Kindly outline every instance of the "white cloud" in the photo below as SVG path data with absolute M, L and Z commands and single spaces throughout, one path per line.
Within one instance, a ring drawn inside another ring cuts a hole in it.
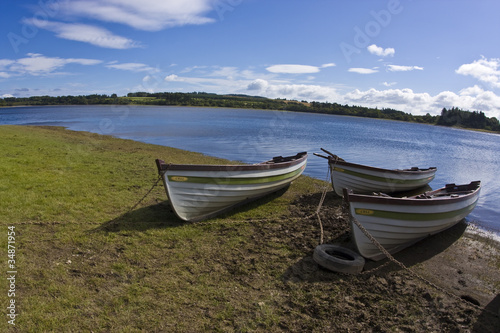
M 140 63 L 120 63 L 122 64 L 114 63 L 108 63 L 105 67 L 116 69 L 129 71 L 136 72 L 149 72 L 151 73 L 160 71 L 156 68 L 154 68 L 144 64 Z
M 248 69 L 242 70 L 236 67 L 226 66 L 192 66 L 184 69 L 180 71 L 180 73 L 201 76 L 209 78 L 218 78 L 230 80 L 253 80 L 257 78 L 266 78 L 266 76 L 271 76 L 272 74 L 263 75 L 254 73 L 253 71 Z
M 417 103 L 423 103 L 430 100 L 429 94 L 423 93 L 418 94 L 413 92 L 411 89 L 397 89 L 377 90 L 372 88 L 366 91 L 361 91 L 357 89 L 345 95 L 345 99 L 351 103 L 360 104 L 373 107 L 392 107 L 398 109 L 398 108 L 393 106 L 415 105 Z
M 457 106 L 458 108 L 458 104 L 465 104 L 462 102 L 464 101 L 460 102 L 460 96 L 450 91 L 442 91 L 434 97 L 431 105 L 437 108 L 437 109 L 441 109 L 442 107 L 446 107 Z
M 393 48 L 387 48 L 385 49 L 374 44 L 367 46 L 367 50 L 372 54 L 383 57 L 390 56 L 394 56 L 395 52 L 395 49 Z
M 35 53 L 28 53 L 26 57 L 15 60 L 5 59 L 0 59 L 0 63 L 4 64 L 6 71 L 6 75 L 12 76 L 13 75 L 21 75 L 25 74 L 37 76 L 42 75 L 54 74 L 55 71 L 69 64 L 74 64 L 87 65 L 85 66 L 100 64 L 102 61 L 94 59 L 76 58 L 70 58 L 48 57 Z
M 179 81 L 179 77 L 178 76 L 174 74 L 169 74 L 171 75 L 166 76 L 164 80 L 167 81 L 173 82 L 175 81 Z
M 474 61 L 473 63 L 461 65 L 455 72 L 458 74 L 472 76 L 480 81 L 488 83 L 497 88 L 500 88 L 500 58 L 487 59 L 483 57 L 483 58 Z
M 237 67 L 216 67 L 212 72 L 207 75 L 211 76 L 224 77 L 230 79 L 232 79 L 236 77 L 242 75 Z
M 259 90 L 260 95 L 270 98 L 285 98 L 295 100 L 322 101 L 330 100 L 331 101 L 338 100 L 340 97 L 335 88 L 327 87 L 316 85 L 294 84 L 274 84 L 256 80 L 246 88 L 249 90 Z
M 10 98 L 15 97 L 13 95 L 9 94 L 4 94 L 0 96 L 2 98 Z
M 202 69 L 203 70 L 208 68 L 208 66 L 200 66 L 194 65 L 196 66 L 192 66 L 184 68 L 181 72 L 182 73 L 187 73 Z
M 266 70 L 272 73 L 289 74 L 299 74 L 316 73 L 320 71 L 320 69 L 316 66 L 303 65 L 291 64 L 279 64 L 277 65 L 273 65 L 266 68 Z
M 458 94 L 450 91 L 443 91 L 434 96 L 427 93 L 417 93 L 410 89 L 392 89 L 382 90 L 370 89 L 365 91 L 355 90 L 343 95 L 343 103 L 361 105 L 369 107 L 387 108 L 391 108 L 418 115 L 422 115 L 428 113 L 436 115 L 440 114 L 442 108 L 458 107 L 469 111 L 479 110 L 483 111 L 489 117 L 500 117 L 500 96 L 497 95 L 490 91 L 486 91 L 477 86 L 462 89 Z
M 261 79 L 256 79 L 256 80 L 249 84 L 247 88 L 247 89 L 252 91 L 253 90 L 262 91 L 266 90 L 269 85 L 268 81 Z
M 372 69 L 366 68 L 349 68 L 348 71 L 360 74 L 372 74 L 378 72 L 378 68 L 376 67 Z
M 9 78 L 11 75 L 5 72 L 0 72 L 0 78 Z
M 80 17 L 89 18 L 106 22 L 118 23 L 130 26 L 137 29 L 151 31 L 158 31 L 166 28 L 187 25 L 197 25 L 215 22 L 215 20 L 206 16 L 206 14 L 213 10 L 213 0 L 165 0 L 161 1 L 153 0 L 74 0 L 72 1 L 63 1 L 56 4 L 60 12 L 67 17 Z
M 495 117 L 500 118 L 500 97 L 491 91 L 484 90 L 476 85 L 476 86 L 471 87 L 463 89 L 458 94 L 466 101 L 470 102 L 468 109 L 484 111 L 489 114 L 496 113 Z
M 116 35 L 106 29 L 95 26 L 85 24 L 44 21 L 31 20 L 25 19 L 23 23 L 34 25 L 39 28 L 45 29 L 54 32 L 58 38 L 88 43 L 99 47 L 115 49 L 126 49 L 140 47 L 140 43 L 124 37 Z
M 35 14 L 32 19 L 24 19 L 22 23 L 33 25 L 41 29 L 52 31 L 60 38 L 88 43 L 99 47 L 117 49 L 127 49 L 141 47 L 140 43 L 125 37 L 119 36 L 108 30 L 91 23 L 83 24 L 75 21 L 91 20 L 109 23 L 117 23 L 132 27 L 136 29 L 150 31 L 157 31 L 167 28 L 188 25 L 198 25 L 216 22 L 213 18 L 206 16 L 211 12 L 218 9 L 216 0 L 143 0 L 139 1 L 133 0 L 55 0 L 42 4 L 50 13 L 50 17 L 58 21 L 50 21 L 45 17 Z
M 200 68 L 200 70 L 180 71 L 187 75 L 181 76 L 174 74 L 169 74 L 163 80 L 168 83 L 170 90 L 185 91 L 191 91 L 196 90 L 227 94 L 228 93 L 246 93 L 271 98 L 282 98 L 302 100 L 318 101 L 333 100 L 339 96 L 335 88 L 317 85 L 303 84 L 291 84 L 284 80 L 276 80 L 273 74 L 264 75 L 256 73 L 250 70 L 241 70 L 237 68 L 216 66 L 207 68 Z
M 475 86 L 462 89 L 460 92 L 460 95 L 467 96 L 473 96 L 478 95 L 484 92 L 484 90 L 478 86 L 476 84 Z
M 14 60 L 6 59 L 0 59 L 0 70 L 2 70 L 6 68 L 15 62 Z
M 164 81 L 168 81 L 199 82 L 236 82 L 250 80 L 254 80 L 258 77 L 263 75 L 256 75 L 252 70 L 241 70 L 236 67 L 224 66 L 194 66 L 186 68 L 179 71 L 179 73 L 190 75 L 180 77 L 175 74 L 171 74 L 165 77 Z
M 326 63 L 328 64 L 324 64 L 320 67 L 323 68 L 334 67 L 337 65 L 334 63 Z
M 382 84 L 387 87 L 393 86 L 394 85 L 398 83 L 396 82 L 383 82 Z
M 419 70 L 423 70 L 423 67 L 415 66 L 410 66 L 392 65 L 387 65 L 387 69 L 390 71 L 396 72 L 397 71 L 408 71 Z

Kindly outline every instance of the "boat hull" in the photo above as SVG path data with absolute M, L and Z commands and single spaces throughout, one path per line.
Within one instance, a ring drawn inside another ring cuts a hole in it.
M 366 258 L 378 261 L 386 256 L 368 238 L 354 222 L 355 218 L 389 253 L 393 254 L 429 236 L 450 228 L 466 217 L 475 207 L 479 198 L 480 188 L 480 182 L 473 182 L 467 185 L 454 186 L 455 191 L 451 186 L 410 198 L 398 198 L 386 196 L 375 196 L 354 194 L 352 190 L 345 190 L 344 194 L 349 203 L 353 237 L 360 254 Z
M 435 178 L 436 167 L 425 169 L 414 168 L 401 170 L 393 170 L 378 168 L 340 161 L 330 157 L 328 162 L 330 170 L 332 186 L 334 190 L 339 196 L 343 196 L 343 188 L 351 189 L 356 193 L 382 192 L 387 193 L 400 192 L 413 190 L 425 186 Z
M 286 157 L 278 157 L 260 164 L 248 165 L 179 165 L 167 164 L 162 161 L 157 160 L 158 169 L 161 176 L 171 205 L 176 215 L 181 219 L 187 221 L 199 221 L 215 216 L 234 207 L 259 198 L 287 187 L 291 182 L 300 176 L 306 167 L 307 159 L 307 153 L 300 153 L 294 156 Z

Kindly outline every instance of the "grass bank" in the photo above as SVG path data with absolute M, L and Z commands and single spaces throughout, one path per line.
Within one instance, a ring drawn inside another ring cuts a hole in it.
M 317 219 L 305 218 L 317 208 L 325 182 L 302 176 L 288 189 L 215 219 L 198 223 L 186 223 L 178 220 L 170 210 L 163 187 L 157 186 L 133 209 L 158 178 L 153 159 L 158 158 L 175 163 L 228 163 L 222 160 L 176 149 L 54 127 L 0 126 L 0 213 L 2 233 L 0 244 L 4 256 L 2 271 L 7 272 L 8 226 L 15 226 L 15 296 L 9 296 L 10 281 L 3 279 L 0 285 L 0 303 L 6 315 L 8 302 L 15 301 L 15 327 L 4 314 L 0 323 L 0 331 L 37 332 L 49 331 L 116 332 L 244 332 L 259 331 L 268 332 L 291 331 L 298 332 L 381 331 L 465 331 L 469 329 L 487 332 L 496 319 L 484 311 L 431 289 L 392 264 L 366 266 L 376 271 L 356 276 L 341 275 L 320 269 L 312 259 L 312 253 L 321 236 Z M 349 244 L 350 231 L 339 200 L 329 191 L 321 212 L 325 241 Z M 498 279 L 492 276 L 479 284 L 491 297 L 481 306 L 493 309 L 496 301 L 490 301 L 499 290 Z M 498 252 L 492 252 L 493 261 L 483 253 L 484 264 L 498 273 Z M 413 260 L 410 265 L 432 273 L 423 260 Z

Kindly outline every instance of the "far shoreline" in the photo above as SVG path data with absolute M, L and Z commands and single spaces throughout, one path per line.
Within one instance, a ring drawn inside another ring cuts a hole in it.
M 249 110 L 280 112 L 288 112 L 312 114 L 326 115 L 343 117 L 364 118 L 364 119 L 381 120 L 399 122 L 442 127 L 443 128 L 447 128 L 492 134 L 500 135 L 500 133 L 492 130 L 471 128 L 456 126 L 447 126 L 420 122 L 400 120 L 399 119 L 377 118 L 352 115 L 332 114 L 323 112 L 311 111 L 290 110 L 268 109 L 249 108 L 239 107 L 204 106 L 188 105 L 158 105 L 136 104 L 89 104 L 83 105 L 79 104 L 51 105 L 50 104 L 44 105 L 28 105 L 18 105 L 10 106 L 0 105 L 0 109 L 8 108 L 31 107 L 59 107 L 76 106 L 81 107 L 104 106 L 111 106 L 115 107 L 119 106 L 124 107 L 130 106 L 137 107 L 159 107 L 204 108 L 216 109 Z

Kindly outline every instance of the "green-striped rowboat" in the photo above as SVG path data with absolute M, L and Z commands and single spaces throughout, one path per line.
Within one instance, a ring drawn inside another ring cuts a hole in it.
M 417 167 L 413 167 L 409 169 L 386 169 L 368 166 L 346 162 L 335 155 L 327 156 L 330 170 L 332 186 L 337 194 L 342 196 L 344 188 L 351 189 L 357 193 L 366 193 L 377 192 L 390 193 L 406 191 L 410 191 L 425 186 L 434 179 L 436 171 L 436 167 L 432 167 L 425 169 L 421 169 Z
M 289 185 L 292 181 L 300 176 L 306 167 L 307 159 L 307 152 L 302 152 L 293 156 L 283 157 L 275 157 L 271 160 L 253 165 L 195 165 L 169 164 L 157 158 L 156 162 L 159 173 L 162 177 L 169 201 L 176 215 L 181 219 L 187 221 L 198 221 L 212 217 L 236 206 L 277 191 Z
M 352 224 L 353 237 L 359 252 L 363 257 L 375 260 L 386 258 L 384 254 L 371 242 L 354 222 L 354 218 L 390 253 L 395 253 L 428 236 L 435 234 L 451 227 L 466 217 L 476 205 L 479 198 L 480 188 L 480 181 L 475 181 L 465 185 L 448 184 L 443 188 L 406 198 L 399 198 L 386 195 L 372 195 L 356 194 L 351 190 L 344 190 L 344 198 L 348 201 Z

